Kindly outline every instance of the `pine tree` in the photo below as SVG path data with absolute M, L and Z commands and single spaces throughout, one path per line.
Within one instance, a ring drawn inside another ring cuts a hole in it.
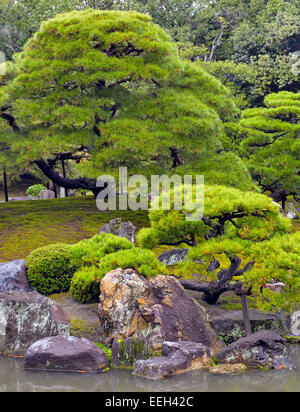
M 236 183 L 247 188 L 253 187 L 250 177 L 243 164 L 234 156 L 220 153 L 220 139 L 224 132 L 223 121 L 232 120 L 237 112 L 229 91 L 216 79 L 194 64 L 180 60 L 177 48 L 168 35 L 147 16 L 133 12 L 86 10 L 61 15 L 44 23 L 41 28 L 26 45 L 23 52 L 16 58 L 17 73 L 12 82 L 4 89 L 0 103 L 2 121 L 8 121 L 14 132 L 10 142 L 10 149 L 16 159 L 35 163 L 47 177 L 59 185 L 68 189 L 83 188 L 98 192 L 95 179 L 99 174 L 117 172 L 119 166 L 127 166 L 131 172 L 141 172 L 150 174 L 173 173 L 177 170 L 207 173 L 209 179 L 213 180 L 217 174 L 217 182 L 221 184 L 233 184 L 227 169 L 228 164 L 235 164 L 242 178 Z M 55 162 L 74 158 L 80 164 L 83 177 L 75 179 L 67 179 L 60 176 L 53 170 Z M 218 173 L 214 173 L 219 160 Z
M 243 112 L 241 120 L 239 124 L 231 123 L 227 125 L 227 136 L 224 141 L 225 149 L 238 153 L 245 161 L 253 177 L 262 189 L 263 193 L 270 193 L 273 199 L 278 202 L 282 202 L 283 209 L 288 196 L 294 196 L 295 199 L 299 199 L 300 177 L 299 169 L 300 165 L 300 93 L 285 92 L 281 92 L 276 94 L 271 94 L 265 98 L 265 107 L 253 109 L 247 109 Z

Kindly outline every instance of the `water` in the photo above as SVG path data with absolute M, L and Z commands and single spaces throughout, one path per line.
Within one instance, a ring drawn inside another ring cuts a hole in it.
M 294 371 L 274 371 L 264 372 L 257 370 L 247 371 L 244 375 L 228 376 L 220 376 L 212 375 L 205 371 L 197 371 L 171 377 L 163 381 L 149 381 L 132 376 L 129 371 L 115 370 L 102 374 L 85 374 L 36 372 L 23 370 L 23 360 L 0 357 L 0 392 L 178 392 L 262 392 L 300 392 L 300 346 L 295 345 L 289 348 L 290 355 L 298 368 Z

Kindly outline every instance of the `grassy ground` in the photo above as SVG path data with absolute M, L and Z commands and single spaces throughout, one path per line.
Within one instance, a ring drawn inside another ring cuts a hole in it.
M 138 228 L 148 226 L 148 212 L 140 211 L 135 212 L 129 211 L 102 212 L 97 209 L 95 199 L 91 198 L 72 198 L 43 201 L 12 202 L 0 204 L 0 262 L 25 258 L 30 252 L 39 247 L 59 242 L 68 243 L 75 243 L 85 238 L 89 238 L 96 234 L 102 225 L 114 218 L 121 217 L 123 221 L 132 221 Z

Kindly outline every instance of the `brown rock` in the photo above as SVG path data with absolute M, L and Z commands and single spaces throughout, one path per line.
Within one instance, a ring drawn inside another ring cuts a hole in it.
M 186 294 L 184 289 L 174 277 L 160 275 L 153 279 L 149 280 L 131 269 L 117 269 L 107 274 L 101 281 L 101 291 L 99 309 L 100 328 L 107 344 L 111 344 L 114 339 L 125 339 L 129 337 L 133 337 L 146 339 L 153 346 L 154 350 L 160 351 L 163 341 L 189 341 L 202 343 L 214 353 L 221 349 L 223 345 L 219 340 L 208 322 L 205 309 Z
M 99 372 L 103 371 L 109 367 L 109 361 L 105 353 L 99 348 L 87 339 L 68 336 L 57 336 L 53 337 L 48 337 L 40 340 L 31 345 L 25 355 L 24 369 L 50 370 L 57 371 L 91 372 Z

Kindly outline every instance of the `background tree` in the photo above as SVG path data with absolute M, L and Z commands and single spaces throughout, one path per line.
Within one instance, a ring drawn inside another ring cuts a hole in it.
M 254 109 L 248 109 L 243 112 L 241 121 L 238 125 L 234 124 L 228 124 L 227 131 L 227 137 L 224 141 L 225 148 L 230 151 L 235 150 L 241 157 L 245 159 L 254 180 L 256 180 L 264 193 L 270 193 L 273 199 L 278 202 L 281 202 L 284 209 L 288 196 L 294 196 L 295 200 L 299 199 L 300 179 L 299 170 L 300 164 L 299 151 L 299 144 L 300 128 L 299 124 L 300 114 L 300 93 L 284 92 L 269 95 L 265 99 L 265 107 Z

